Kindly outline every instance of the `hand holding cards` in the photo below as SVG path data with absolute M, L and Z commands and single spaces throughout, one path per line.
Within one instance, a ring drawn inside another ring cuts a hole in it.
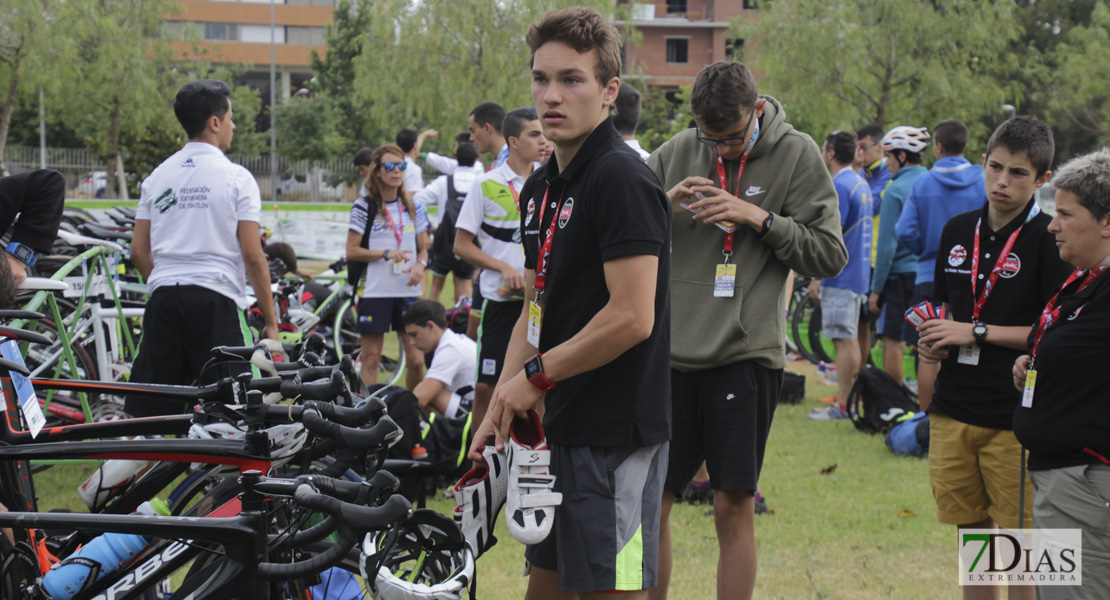
M 920 327 L 925 321 L 937 319 L 947 320 L 947 310 L 943 307 L 937 308 L 929 301 L 927 300 L 907 310 L 905 314 L 905 318 L 910 324 L 916 328 Z
M 695 192 L 693 197 L 683 200 L 678 203 L 680 207 L 689 211 L 696 215 L 706 209 L 701 207 L 697 208 L 692 207 L 695 203 L 705 199 L 705 196 L 700 192 Z M 714 224 L 727 233 L 732 233 L 736 231 L 737 225 L 730 221 L 720 221 Z

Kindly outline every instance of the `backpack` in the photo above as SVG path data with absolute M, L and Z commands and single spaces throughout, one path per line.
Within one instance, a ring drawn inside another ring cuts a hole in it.
M 888 432 L 902 417 L 920 410 L 919 405 L 908 390 L 884 371 L 869 364 L 862 367 L 849 394 L 847 402 L 847 412 L 857 429 L 871 434 Z
M 897 455 L 901 455 L 923 457 L 928 455 L 930 436 L 930 425 L 928 415 L 923 412 L 918 412 L 896 424 L 885 436 L 885 442 L 890 450 Z
M 439 225 L 436 230 L 433 248 L 435 257 L 446 263 L 454 259 L 455 254 L 453 249 L 456 235 L 456 223 L 466 196 L 455 189 L 453 175 L 447 175 L 447 197 L 443 211 L 443 216 Z
M 365 228 L 360 243 L 360 248 L 366 248 L 368 244 L 368 239 L 371 232 L 373 223 L 377 215 L 378 203 L 368 196 L 364 197 L 367 202 L 367 219 Z M 348 261 L 347 279 L 347 283 L 357 290 L 359 281 L 365 273 L 369 263 L 358 261 Z
M 785 371 L 779 403 L 790 404 L 799 404 L 804 400 L 805 394 L 805 376 L 791 372 Z
M 448 328 L 458 334 L 465 335 L 469 326 L 470 306 L 466 304 L 461 304 L 445 310 L 445 315 L 447 322 Z

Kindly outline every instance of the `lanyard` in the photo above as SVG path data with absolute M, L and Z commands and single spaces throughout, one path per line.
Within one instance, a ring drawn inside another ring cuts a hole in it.
M 520 210 L 520 204 L 519 195 L 511 181 L 509 181 L 508 186 L 510 190 L 515 203 L 519 214 Z
M 548 265 L 556 223 L 563 204 L 563 198 L 568 184 L 564 184 L 558 203 L 557 201 L 557 211 L 553 216 L 549 228 L 539 249 L 539 254 L 537 258 L 537 268 L 534 285 L 534 289 L 541 295 L 545 287 L 546 272 Z M 550 189 L 550 184 L 549 184 L 540 207 L 538 227 L 542 227 L 542 223 L 547 205 L 548 193 Z
M 1081 292 L 1098 278 L 1108 267 L 1105 263 L 1088 272 L 1078 269 L 1069 276 L 1059 291 L 1055 294 L 1042 311 L 1034 338 L 1032 357 L 1035 360 L 1040 343 L 1049 329 L 1059 321 L 1060 313 L 1060 308 L 1057 304 L 1057 300 L 1064 290 L 1085 273 L 1086 277 L 1080 285 L 1076 293 Z
M 387 220 L 390 226 L 393 231 L 398 245 L 398 249 L 402 249 L 403 221 L 403 214 L 400 201 L 395 202 L 399 208 L 399 215 L 400 227 L 393 222 L 387 203 L 384 207 L 384 212 Z
M 722 190 L 727 191 L 727 175 L 725 170 L 723 158 L 718 152 L 716 166 Z M 733 245 L 735 232 L 726 232 L 723 250 L 726 264 L 733 251 Z M 749 154 L 746 150 L 741 158 L 737 177 L 736 191 L 731 195 L 738 196 L 740 185 L 740 181 L 748 159 Z
M 1017 239 L 1024 225 L 1040 213 L 1038 206 L 1034 204 L 1022 225 L 1011 234 L 999 255 L 993 268 L 984 285 L 982 294 L 977 297 L 976 284 L 979 269 L 981 217 L 977 222 L 975 230 L 971 270 L 971 289 L 974 300 L 972 318 L 973 322 L 978 322 L 981 311 L 994 287 Z

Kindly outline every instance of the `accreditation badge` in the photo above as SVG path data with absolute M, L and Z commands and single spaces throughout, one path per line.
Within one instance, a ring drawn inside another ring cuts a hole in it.
M 529 302 L 528 313 L 527 342 L 534 347 L 539 348 L 542 311 L 541 307 L 533 300 Z
M 736 264 L 724 264 L 718 264 L 716 268 L 713 293 L 714 297 L 734 297 L 736 273 Z
M 977 346 L 966 346 L 964 347 L 960 347 L 958 357 L 958 363 L 973 366 L 977 366 L 979 363 L 981 349 Z
M 403 268 L 404 262 L 393 261 L 392 266 L 392 271 L 393 275 L 403 275 Z
M 1031 408 L 1035 387 L 1037 375 L 1037 371 L 1032 369 L 1027 371 L 1022 397 L 1021 406 L 1027 408 Z

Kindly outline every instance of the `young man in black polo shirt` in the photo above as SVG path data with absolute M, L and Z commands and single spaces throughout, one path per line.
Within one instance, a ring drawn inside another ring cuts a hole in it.
M 982 209 L 955 215 L 942 230 L 936 266 L 934 295 L 947 306 L 953 320 L 930 320 L 919 326 L 921 360 L 942 363 L 932 402 L 927 410 L 930 415 L 930 479 L 937 505 L 937 520 L 960 528 L 1031 527 L 1032 489 L 1026 484 L 1025 517 L 1019 515 L 1021 448 L 1012 431 L 1013 416 L 1022 394 L 1012 384 L 1012 365 L 1024 351 L 1031 326 L 1036 322 L 1045 303 L 1054 295 L 1072 269 L 1060 259 L 1053 235 L 1046 231 L 1051 218 L 1039 211 L 1033 195 L 1051 176 L 1049 169 L 1055 148 L 1049 126 L 1031 117 L 1017 117 L 1004 122 L 991 136 L 983 163 L 988 204 Z M 964 598 L 996 597 L 994 588 L 964 585 Z M 1010 587 L 1009 598 L 1032 598 L 1035 587 Z
M 556 492 L 563 494 L 551 535 L 525 553 L 531 566 L 528 598 L 560 597 L 560 592 L 578 593 L 582 598 L 600 597 L 599 591 L 642 599 L 655 584 L 660 504 L 670 430 L 669 379 L 669 200 L 649 169 L 616 131 L 607 115 L 620 87 L 620 33 L 591 7 L 550 12 L 532 26 L 526 38 L 533 53 L 532 95 L 547 138 L 555 143 L 555 153 L 547 165 L 536 171 L 521 190 L 523 243 L 525 250 L 526 307 L 514 329 L 502 373 L 486 417 L 476 435 L 471 457 L 479 459 L 481 447 L 496 435 L 496 445 L 502 448 L 514 417 L 542 404 Z

